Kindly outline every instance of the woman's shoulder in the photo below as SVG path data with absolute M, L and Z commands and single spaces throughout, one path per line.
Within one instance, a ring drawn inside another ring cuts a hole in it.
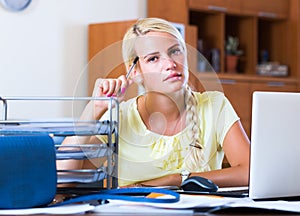
M 133 106 L 135 106 L 137 97 L 133 97 L 135 98 L 131 98 L 125 101 L 122 101 L 119 105 L 121 110 L 122 109 L 127 109 Z

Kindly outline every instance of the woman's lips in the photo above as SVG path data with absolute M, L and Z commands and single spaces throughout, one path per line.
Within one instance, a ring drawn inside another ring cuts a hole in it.
M 177 80 L 180 79 L 181 79 L 182 75 L 181 73 L 177 72 L 176 73 L 172 73 L 168 75 L 164 80 L 163 78 L 163 81 L 167 81 L 167 80 L 176 78 Z

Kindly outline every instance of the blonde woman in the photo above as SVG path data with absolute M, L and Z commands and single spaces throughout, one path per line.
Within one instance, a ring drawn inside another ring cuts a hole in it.
M 188 85 L 187 50 L 184 40 L 178 30 L 170 23 L 164 20 L 156 18 L 145 18 L 137 21 L 125 34 L 123 42 L 123 57 L 127 67 L 129 69 L 135 58 L 139 58 L 135 67 L 127 80 L 124 74 L 116 79 L 98 79 L 95 84 L 93 96 L 102 96 L 106 97 L 117 96 L 120 102 L 119 153 L 118 157 L 119 163 L 119 186 L 124 187 L 140 185 L 162 186 L 167 185 L 180 186 L 183 180 L 190 176 L 202 176 L 215 182 L 219 187 L 228 186 L 243 186 L 248 185 L 249 157 L 249 140 L 242 127 L 239 118 L 224 94 L 220 92 L 193 92 Z M 106 119 L 107 104 L 100 102 L 90 102 L 82 115 L 82 119 Z M 134 81 L 145 88 L 143 94 L 134 98 L 124 101 L 124 96 L 128 88 Z M 65 162 L 57 165 L 61 168 L 65 169 L 92 166 L 87 160 L 84 164 Z M 106 142 L 105 137 L 98 136 L 84 142 Z M 229 168 L 222 169 L 222 161 L 225 154 L 230 164 Z

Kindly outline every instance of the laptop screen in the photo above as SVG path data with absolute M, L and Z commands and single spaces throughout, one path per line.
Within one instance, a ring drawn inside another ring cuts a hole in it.
M 276 92 L 254 92 L 253 96 L 252 107 L 251 145 L 250 168 L 249 197 L 255 199 L 273 198 L 280 197 L 300 196 L 300 120 L 300 93 Z

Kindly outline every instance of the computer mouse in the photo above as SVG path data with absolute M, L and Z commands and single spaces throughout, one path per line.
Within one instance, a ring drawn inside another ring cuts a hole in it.
M 218 190 L 218 186 L 212 181 L 203 177 L 197 176 L 193 176 L 191 177 L 190 177 L 184 181 L 183 181 L 181 185 L 181 189 L 185 191 L 192 191 L 209 192 L 215 192 Z

